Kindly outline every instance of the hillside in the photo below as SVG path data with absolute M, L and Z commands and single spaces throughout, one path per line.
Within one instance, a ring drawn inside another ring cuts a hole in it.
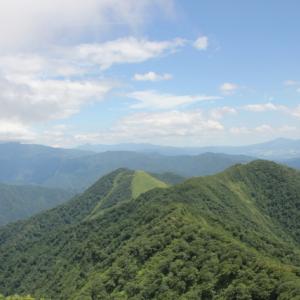
M 13 143 L 0 144 L 0 182 L 12 184 L 35 185 L 39 185 L 70 190 L 77 193 L 83 191 L 100 177 L 119 168 L 127 168 L 135 170 L 144 170 L 151 173 L 173 173 L 181 177 L 188 177 L 213 174 L 237 163 L 247 162 L 253 159 L 249 157 L 208 153 L 202 154 L 198 156 L 167 156 L 150 153 L 124 152 L 119 151 L 115 152 L 95 153 L 84 151 L 68 149 L 53 148 L 44 146 Z M 171 183 L 180 182 L 179 178 L 170 178 Z
M 71 198 L 73 194 L 64 190 L 47 188 L 35 186 L 18 186 L 12 185 L 0 184 L 0 226 L 14 221 L 27 218 L 41 211 L 52 208 L 66 201 Z
M 0 228 L 0 292 L 7 295 L 17 293 L 51 297 L 55 299 L 89 300 L 100 299 L 263 299 L 294 300 L 299 299 L 300 291 L 300 175 L 297 171 L 267 161 L 257 161 L 244 165 L 237 165 L 217 175 L 192 179 L 170 188 L 153 189 L 132 200 L 134 176 L 142 177 L 136 172 L 122 169 L 105 176 L 83 194 L 59 207 L 25 221 Z M 139 188 L 144 187 L 149 185 L 144 183 Z

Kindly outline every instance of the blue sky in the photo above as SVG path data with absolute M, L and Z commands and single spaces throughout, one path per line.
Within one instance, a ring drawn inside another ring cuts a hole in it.
M 300 100 L 299 52 L 300 2 L 295 0 L 277 1 L 199 0 L 189 1 L 155 0 L 126 1 L 116 0 L 59 0 L 23 0 L 3 0 L 0 5 L 0 20 L 5 24 L 0 31 L 0 140 L 14 140 L 58 146 L 70 147 L 85 143 L 103 143 L 144 142 L 178 146 L 237 145 L 261 142 L 279 137 L 300 138 Z

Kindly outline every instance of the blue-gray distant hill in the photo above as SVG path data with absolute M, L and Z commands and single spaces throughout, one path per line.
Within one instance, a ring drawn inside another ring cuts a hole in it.
M 287 139 L 283 138 L 279 138 L 274 140 L 262 143 L 242 146 L 220 146 L 198 147 L 179 147 L 163 146 L 148 144 L 133 144 L 99 145 L 92 145 L 88 144 L 80 146 L 78 149 L 97 152 L 114 151 L 132 151 L 146 153 L 156 153 L 166 155 L 197 155 L 209 152 L 216 153 L 222 153 L 234 155 L 246 155 L 265 159 L 278 160 L 300 157 L 300 140 Z
M 194 156 L 189 155 L 169 156 L 153 153 L 141 153 L 129 151 L 112 151 L 101 153 L 94 153 L 85 151 L 65 149 L 60 149 L 36 145 L 28 145 L 22 144 L 10 143 L 8 144 L 0 144 L 0 182 L 14 184 L 36 184 L 51 187 L 67 189 L 77 192 L 83 190 L 101 176 L 119 168 L 129 168 L 135 170 L 143 170 L 153 173 L 173 173 L 183 177 L 187 177 L 207 175 L 213 174 L 221 171 L 237 163 L 251 162 L 252 158 L 247 156 L 206 153 Z

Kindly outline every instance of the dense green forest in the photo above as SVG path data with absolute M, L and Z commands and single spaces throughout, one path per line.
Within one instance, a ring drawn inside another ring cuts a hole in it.
M 8 185 L 0 183 L 0 226 L 14 221 L 22 219 L 27 218 L 41 211 L 52 208 L 70 199 L 74 194 L 60 189 L 48 188 L 36 186 L 28 186 Z
M 2 295 L 0 295 L 0 300 L 38 300 L 34 298 L 29 295 L 27 296 L 21 296 L 17 295 L 9 296 L 6 297 Z M 42 300 L 44 299 L 39 299 Z
M 124 169 L 118 170 L 102 178 L 84 193 L 65 204 L 27 220 L 0 228 L 0 294 L 11 295 L 15 293 L 55 299 L 85 300 L 110 299 L 177 299 L 181 300 L 216 299 L 297 300 L 300 295 L 300 174 L 295 170 L 266 161 L 256 161 L 245 165 L 237 165 L 220 174 L 192 179 L 172 187 L 153 188 L 152 184 L 141 182 L 149 177 Z M 133 190 L 139 191 L 133 199 Z

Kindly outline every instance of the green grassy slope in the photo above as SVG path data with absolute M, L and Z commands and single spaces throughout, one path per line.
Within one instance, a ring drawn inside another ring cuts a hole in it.
M 132 194 L 133 198 L 136 198 L 143 193 L 148 191 L 154 188 L 165 188 L 169 185 L 159 180 L 147 173 L 143 171 L 135 171 L 135 173 L 134 177 L 132 181 Z
M 56 206 L 66 201 L 71 198 L 73 194 L 64 190 L 47 188 L 35 186 L 16 186 L 12 185 L 0 184 L 0 226 L 14 221 L 27 218 L 39 212 Z
M 66 205 L 22 223 L 18 223 L 0 229 L 0 294 L 29 293 L 37 297 L 45 295 L 54 299 L 90 300 L 101 299 L 177 299 L 181 300 L 200 299 L 222 299 L 297 300 L 300 294 L 300 242 L 298 236 L 300 224 L 299 212 L 300 198 L 300 176 L 298 172 L 269 162 L 258 161 L 245 165 L 238 165 L 218 175 L 192 179 L 173 187 L 153 190 L 140 195 L 137 199 L 119 202 L 94 218 L 87 218 L 99 203 L 114 187 L 114 183 L 123 171 L 119 170 L 103 178 L 79 198 L 74 199 Z

